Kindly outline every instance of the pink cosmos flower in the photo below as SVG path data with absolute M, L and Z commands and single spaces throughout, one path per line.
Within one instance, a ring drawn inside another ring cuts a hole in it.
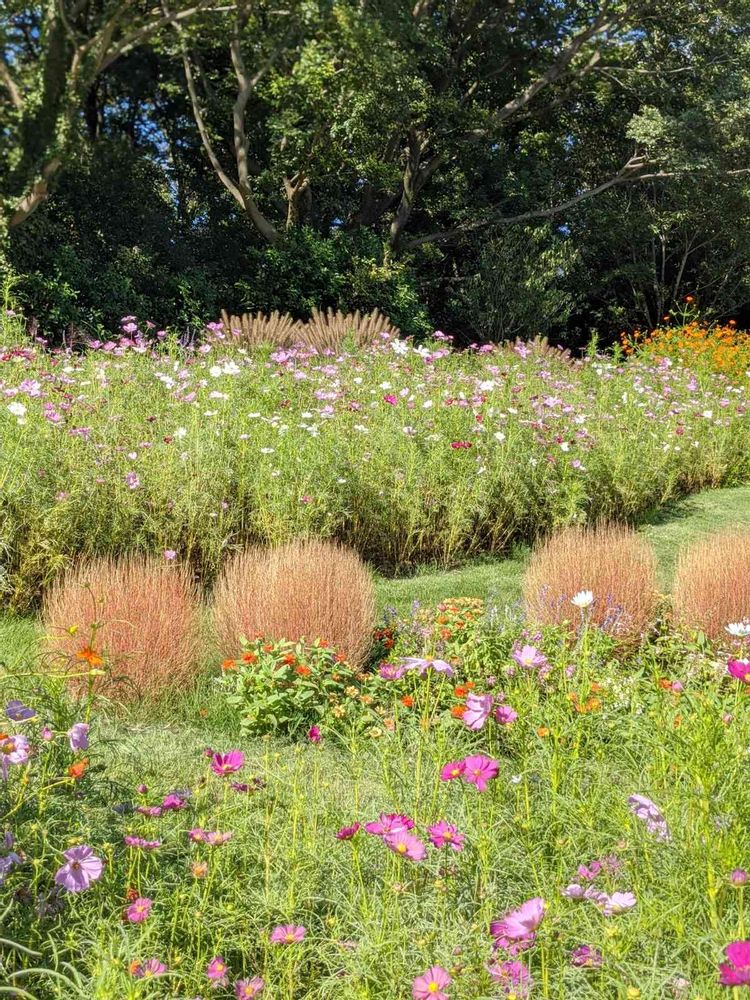
M 635 816 L 645 823 L 648 832 L 654 834 L 658 840 L 667 842 L 672 838 L 665 818 L 657 806 L 648 797 L 638 794 L 632 794 L 628 800 L 631 810 Z
M 719 965 L 720 976 L 719 983 L 725 986 L 733 986 L 750 985 L 750 940 L 734 941 L 727 945 L 724 950 L 727 962 Z
M 433 966 L 421 975 L 414 978 L 412 986 L 412 997 L 416 1000 L 450 1000 L 445 990 L 452 982 L 451 977 L 445 969 L 440 966 Z
M 203 843 L 210 846 L 220 846 L 226 843 L 233 838 L 233 832 L 208 831 L 201 828 L 193 828 L 187 832 L 192 842 Z
M 444 820 L 442 820 L 426 828 L 427 830 L 430 842 L 437 848 L 449 847 L 458 853 L 464 849 L 465 834 L 459 832 L 455 826 Z
M 62 853 L 67 862 L 56 872 L 54 879 L 56 883 L 72 894 L 86 890 L 92 882 L 100 879 L 103 869 L 103 861 L 93 853 L 92 848 L 84 844 L 69 849 Z
M 594 947 L 583 944 L 576 947 L 571 953 L 570 963 L 575 967 L 584 968 L 600 968 L 603 963 L 603 957 L 601 951 Z
M 153 904 L 151 898 L 140 897 L 133 901 L 126 911 L 126 919 L 131 923 L 136 924 L 145 922 L 148 918 Z
M 130 969 L 131 975 L 136 979 L 146 979 L 159 977 L 167 972 L 167 968 L 165 964 L 161 962 L 156 958 L 151 958 L 144 962 L 137 961 L 131 964 Z
M 165 549 L 163 553 L 165 560 L 170 561 L 176 560 L 177 553 L 174 549 Z
M 514 649 L 511 655 L 512 659 L 522 667 L 526 669 L 532 669 L 546 666 L 548 662 L 546 656 L 534 646 L 526 644 L 519 649 Z
M 512 724 L 518 717 L 518 713 L 509 705 L 500 705 L 496 707 L 494 715 L 495 720 L 498 724 L 503 726 Z
M 500 919 L 490 924 L 490 933 L 494 940 L 495 948 L 501 948 L 512 954 L 531 946 L 535 938 L 537 929 L 543 920 L 545 911 L 545 900 L 540 897 L 535 897 L 526 901 L 518 908 L 507 913 Z
M 134 810 L 140 814 L 148 816 L 152 818 L 158 818 L 162 813 L 162 807 L 157 805 L 153 806 L 139 805 Z
M 134 848 L 144 850 L 155 850 L 162 846 L 162 842 L 159 840 L 146 840 L 146 839 L 130 835 L 124 835 L 123 838 L 125 845 Z
M 257 976 L 250 979 L 238 980 L 235 985 L 235 997 L 239 1000 L 250 1000 L 260 994 L 264 988 L 265 982 L 261 977 Z
M 403 667 L 407 670 L 416 670 L 422 677 L 428 669 L 450 676 L 454 675 L 454 669 L 447 661 L 440 659 L 412 657 L 406 657 L 403 662 Z
M 161 806 L 164 811 L 177 811 L 185 808 L 187 804 L 184 798 L 176 792 L 173 792 L 166 795 L 163 800 Z
M 440 774 L 440 779 L 443 781 L 449 781 L 454 780 L 463 776 L 465 769 L 465 761 L 452 761 L 445 764 L 442 768 Z
M 750 683 L 750 660 L 738 659 L 730 659 L 727 665 L 728 671 L 731 676 L 745 683 Z
M 244 765 L 245 759 L 244 754 L 241 750 L 234 749 L 225 754 L 216 752 L 212 755 L 211 768 L 214 773 L 223 777 L 233 774 L 240 770 Z
M 730 873 L 729 881 L 733 886 L 738 887 L 746 885 L 750 880 L 750 875 L 745 869 L 737 868 Z
M 381 813 L 378 820 L 365 824 L 365 830 L 370 834 L 382 837 L 394 833 L 405 832 L 414 828 L 414 821 L 405 815 L 395 813 L 391 814 Z
M 354 837 L 359 830 L 361 826 L 360 822 L 356 822 L 349 826 L 345 826 L 339 829 L 336 834 L 336 839 L 343 841 L 350 840 Z
M 482 729 L 486 722 L 490 714 L 493 703 L 493 698 L 492 694 L 478 695 L 471 693 L 466 697 L 466 707 L 461 718 L 471 731 L 478 731 Z
M 288 945 L 302 942 L 306 934 L 306 930 L 304 926 L 298 925 L 279 925 L 272 930 L 270 937 L 270 943 Z
M 601 907 L 603 914 L 608 917 L 623 913 L 635 907 L 637 901 L 635 895 L 630 892 L 616 892 L 609 896 L 602 902 Z
M 208 964 L 206 970 L 206 977 L 211 981 L 214 986 L 224 986 L 228 984 L 228 967 L 222 956 L 215 956 Z
M 528 969 L 522 962 L 509 960 L 498 963 L 494 963 L 487 968 L 495 982 L 499 984 L 506 996 L 512 994 L 519 998 L 526 998 L 529 994 L 532 983 Z
M 426 856 L 426 850 L 425 846 L 419 838 L 405 831 L 396 832 L 387 834 L 382 838 L 387 847 L 395 853 L 401 856 L 406 857 L 413 861 L 422 861 Z
M 487 789 L 488 781 L 495 778 L 499 772 L 499 763 L 494 759 L 481 755 L 475 755 L 464 758 L 464 769 L 461 777 L 468 783 L 475 785 L 479 792 L 483 792 Z
M 4 781 L 8 780 L 9 765 L 25 764 L 28 760 L 30 755 L 30 748 L 29 741 L 23 735 L 4 736 L 0 735 L 0 770 Z
M 593 881 L 602 870 L 602 863 L 597 860 L 593 860 L 588 866 L 583 864 L 579 865 L 577 872 L 580 877 L 588 881 Z

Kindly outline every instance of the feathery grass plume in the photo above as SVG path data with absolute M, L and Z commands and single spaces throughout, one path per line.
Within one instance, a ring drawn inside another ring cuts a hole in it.
M 221 317 L 225 332 L 241 345 L 247 347 L 256 347 L 264 344 L 276 347 L 290 347 L 301 341 L 302 324 L 286 312 L 282 314 L 275 310 L 269 315 L 260 312 L 238 316 L 228 314 L 226 310 L 222 310 Z
M 683 627 L 700 629 L 713 640 L 727 637 L 726 625 L 750 619 L 750 531 L 730 530 L 715 533 L 686 547 L 678 560 L 673 587 L 673 605 L 675 618 Z
M 303 341 L 307 346 L 319 349 L 338 349 L 349 336 L 358 347 L 365 347 L 376 342 L 380 334 L 386 333 L 393 338 L 397 338 L 400 332 L 380 310 L 375 309 L 363 316 L 359 311 L 345 314 L 340 311 L 334 311 L 329 307 L 325 313 L 315 308 L 303 331 Z
M 299 539 L 274 548 L 249 548 L 231 557 L 222 570 L 214 591 L 215 622 L 222 653 L 231 657 L 238 651 L 240 635 L 251 637 L 260 635 L 276 640 L 322 639 L 355 666 L 361 663 L 369 648 L 375 619 L 375 599 L 373 582 L 367 568 L 355 551 L 335 542 L 323 540 Z
M 45 596 L 43 618 L 50 650 L 66 656 L 71 673 L 78 673 L 103 660 L 108 675 L 95 682 L 97 687 L 115 700 L 128 701 L 141 697 L 154 699 L 170 689 L 185 689 L 195 677 L 199 662 L 199 598 L 187 566 L 136 555 L 117 559 L 106 557 L 83 562 L 57 579 Z
M 529 619 L 540 624 L 551 624 L 577 620 L 584 612 L 588 621 L 623 639 L 636 639 L 653 619 L 657 596 L 655 556 L 649 544 L 630 528 L 611 524 L 593 526 L 573 526 L 547 538 L 533 553 L 522 585 Z M 587 590 L 593 595 L 592 603 L 574 604 L 573 599 Z

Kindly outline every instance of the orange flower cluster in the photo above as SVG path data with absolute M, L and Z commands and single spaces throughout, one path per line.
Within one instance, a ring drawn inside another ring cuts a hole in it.
M 692 319 L 683 324 L 659 327 L 649 332 L 637 331 L 630 335 L 622 334 L 621 339 L 625 355 L 639 354 L 658 359 L 666 357 L 685 364 L 689 367 L 720 373 L 735 379 L 745 378 L 750 368 L 750 333 L 737 329 L 735 321 L 730 321 L 725 325 L 711 325 L 697 319 Z

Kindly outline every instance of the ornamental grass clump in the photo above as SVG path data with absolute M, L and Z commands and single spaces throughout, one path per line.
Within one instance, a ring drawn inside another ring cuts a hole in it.
M 582 618 L 621 640 L 635 639 L 644 632 L 653 620 L 657 597 L 656 568 L 655 556 L 649 544 L 629 528 L 610 524 L 604 524 L 593 527 L 570 527 L 548 538 L 533 553 L 522 585 L 528 617 L 537 624 L 558 624 L 568 621 L 576 623 Z
M 676 620 L 683 628 L 698 628 L 713 640 L 728 639 L 727 626 L 747 621 L 750 617 L 750 531 L 727 530 L 715 533 L 704 539 L 691 544 L 683 551 L 678 561 L 673 587 L 673 606 Z
M 232 656 L 240 650 L 240 637 L 262 636 L 272 640 L 321 640 L 354 665 L 362 662 L 370 646 L 375 619 L 375 596 L 371 575 L 356 552 L 340 544 L 327 540 L 301 539 L 276 547 L 247 549 L 235 555 L 226 564 L 215 586 L 214 601 L 216 630 L 223 655 Z
M 187 688 L 194 679 L 199 665 L 199 599 L 189 569 L 181 564 L 142 556 L 127 556 L 121 559 L 101 558 L 85 561 L 59 578 L 48 591 L 43 605 L 43 617 L 51 663 L 56 666 L 63 659 L 70 673 L 80 675 L 91 666 L 104 671 L 95 685 L 117 701 L 131 701 L 143 697 L 152 700 L 170 690 Z

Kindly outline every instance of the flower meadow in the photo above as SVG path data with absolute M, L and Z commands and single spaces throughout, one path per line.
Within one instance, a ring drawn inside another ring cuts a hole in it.
M 133 317 L 124 317 L 120 336 L 79 353 L 53 352 L 25 339 L 17 317 L 5 315 L 0 344 L 0 586 L 6 603 L 19 611 L 33 605 L 58 574 L 78 556 L 140 552 L 188 563 L 205 586 L 213 581 L 227 554 L 252 543 L 274 543 L 300 536 L 340 539 L 384 571 L 498 551 L 565 524 L 613 517 L 633 519 L 679 495 L 707 486 L 745 482 L 750 461 L 747 388 L 721 374 L 692 372 L 677 361 L 597 355 L 573 361 L 556 352 L 484 346 L 458 353 L 443 334 L 422 345 L 384 335 L 374 347 L 323 353 L 299 349 L 244 351 L 232 333 L 213 323 L 200 345 L 187 346 Z
M 720 642 L 679 637 L 657 622 L 633 647 L 590 623 L 598 596 L 581 582 L 565 624 L 536 629 L 513 610 L 458 598 L 403 618 L 390 614 L 375 633 L 372 659 L 349 678 L 342 663 L 297 645 L 250 640 L 241 658 L 216 665 L 196 694 L 173 701 L 164 717 L 116 707 L 60 668 L 8 667 L 2 673 L 3 733 L 0 739 L 0 897 L 2 908 L 1 992 L 34 998 L 215 998 L 454 1000 L 590 997 L 681 998 L 739 997 L 750 984 L 750 948 L 745 897 L 750 879 L 750 624 L 730 621 Z M 246 726 L 236 700 L 242 674 L 264 656 L 292 672 L 278 679 L 289 707 L 278 727 L 263 713 Z M 309 713 L 310 667 L 326 668 L 341 712 Z M 70 666 L 79 678 L 107 671 L 106 658 L 86 647 Z M 299 713 L 293 739 L 288 736 L 290 711 Z

